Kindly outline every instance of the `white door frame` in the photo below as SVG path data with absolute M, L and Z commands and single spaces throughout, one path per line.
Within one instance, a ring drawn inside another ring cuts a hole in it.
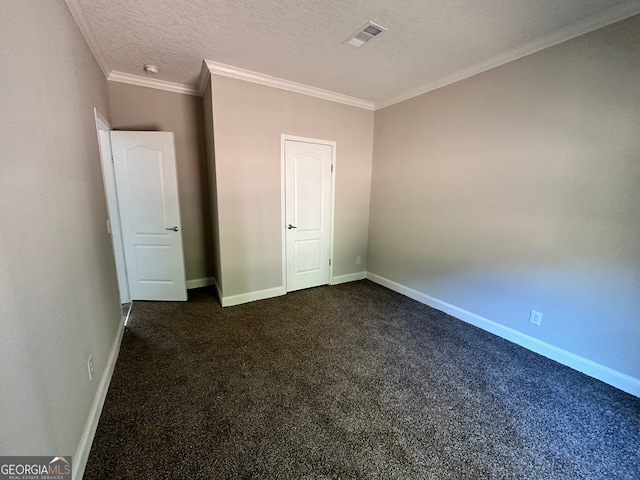
M 106 132 L 110 147 L 110 132 L 111 128 L 109 122 L 94 107 L 94 112 L 101 163 L 103 180 L 108 213 L 108 218 L 114 254 L 121 303 L 127 303 L 131 301 L 127 276 L 120 216 L 118 205 L 115 179 L 115 175 L 111 158 L 104 158 L 101 131 Z
M 303 137 L 285 134 L 281 134 L 281 233 L 282 255 L 282 283 L 285 294 L 287 291 L 287 262 L 286 239 L 286 170 L 285 145 L 287 140 L 331 146 L 332 148 L 332 161 L 330 211 L 330 246 L 329 257 L 330 261 L 328 285 L 333 285 L 334 249 L 334 220 L 335 198 L 335 181 L 337 168 L 336 161 L 336 142 L 334 141 Z

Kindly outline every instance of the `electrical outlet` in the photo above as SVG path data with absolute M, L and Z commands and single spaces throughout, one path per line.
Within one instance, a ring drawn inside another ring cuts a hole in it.
M 362 264 L 361 263 L 361 256 L 357 256 L 356 258 L 356 262 L 354 262 L 358 265 Z
M 89 377 L 89 380 L 92 381 L 94 372 L 93 358 L 91 354 L 88 359 L 87 361 L 87 365 Z
M 540 326 L 541 326 L 542 314 L 543 313 L 533 310 L 531 310 L 530 315 L 529 322 L 535 325 Z

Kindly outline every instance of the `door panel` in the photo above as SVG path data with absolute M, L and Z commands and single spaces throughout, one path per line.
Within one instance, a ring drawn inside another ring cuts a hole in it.
M 321 240 L 300 240 L 295 243 L 295 273 L 306 273 L 315 271 L 319 271 L 323 268 L 322 261 L 322 244 Z
M 139 235 L 162 231 L 167 223 L 164 199 L 166 191 L 163 175 L 163 159 L 162 150 L 154 146 L 144 145 L 138 145 L 127 150 L 126 155 L 128 160 L 127 165 L 127 184 L 130 197 L 134 234 Z
M 331 229 L 331 166 L 333 158 L 333 147 L 329 145 L 285 140 L 285 175 L 286 183 L 285 194 L 286 238 L 287 292 L 329 283 L 329 269 Z
M 322 158 L 305 153 L 295 157 L 294 162 L 294 180 L 296 189 L 294 205 L 295 211 L 294 220 L 297 227 L 297 232 L 308 231 L 318 231 L 322 229 L 323 209 L 323 191 Z
M 172 132 L 136 132 L 112 131 L 111 136 L 118 201 L 120 210 L 127 272 L 132 300 L 187 300 L 179 206 L 175 155 Z

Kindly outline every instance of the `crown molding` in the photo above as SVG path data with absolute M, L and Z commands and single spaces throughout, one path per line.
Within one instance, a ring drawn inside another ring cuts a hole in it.
M 182 84 L 149 78 L 117 71 L 113 71 L 107 76 L 107 80 L 122 83 L 151 88 L 177 93 L 196 96 L 200 96 L 199 90 L 191 86 Z
M 587 18 L 561 30 L 534 40 L 519 47 L 514 48 L 464 69 L 443 77 L 435 81 L 404 93 L 375 104 L 375 111 L 407 100 L 476 75 L 577 37 L 626 19 L 640 13 L 640 1 L 632 0 L 623 4 Z
M 246 81 L 305 95 L 360 108 L 373 111 L 375 106 L 373 102 L 368 101 L 326 90 L 274 77 L 228 65 L 215 62 L 205 59 L 204 61 L 210 73 Z
M 94 57 L 105 77 L 108 77 L 111 72 L 111 68 L 107 59 L 103 52 L 87 19 L 81 6 L 77 0 L 64 0 L 69 10 L 79 29 Z

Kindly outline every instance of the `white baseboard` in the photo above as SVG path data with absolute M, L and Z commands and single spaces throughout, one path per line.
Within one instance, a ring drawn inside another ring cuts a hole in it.
M 212 284 L 216 286 L 221 303 L 223 307 L 239 305 L 245 303 L 285 295 L 287 292 L 284 286 L 231 296 L 223 296 L 214 278 L 211 278 Z M 367 272 L 364 271 L 351 274 L 332 277 L 331 286 L 354 281 L 366 279 Z
M 133 305 L 133 301 L 130 301 L 129 303 L 129 307 L 126 314 L 122 319 L 124 327 L 125 326 L 127 326 L 131 313 Z
M 221 303 L 223 307 L 233 306 L 254 301 L 280 296 L 286 294 L 286 290 L 284 286 L 268 289 L 230 296 L 221 296 Z
M 374 282 L 431 307 L 444 312 L 458 319 L 475 326 L 537 353 L 606 383 L 640 398 L 640 380 L 545 342 L 465 310 L 383 277 L 367 272 L 365 277 Z
M 361 272 L 359 272 L 337 276 L 332 277 L 331 285 L 336 285 L 365 279 L 367 274 L 365 270 Z
M 223 296 L 222 294 L 222 290 L 219 285 L 215 277 L 211 277 L 212 281 L 213 281 L 212 285 L 215 287 L 218 297 L 219 300 L 222 306 L 222 300 Z
M 119 321 L 119 328 L 115 338 L 108 358 L 106 367 L 102 377 L 92 404 L 86 424 L 77 449 L 73 458 L 73 466 L 72 477 L 75 479 L 81 479 L 84 473 L 92 444 L 107 394 L 114 369 L 116 364 L 124 331 L 124 323 Z
M 186 289 L 192 289 L 210 286 L 215 285 L 215 279 L 212 277 L 208 277 L 206 278 L 194 279 L 186 281 Z

